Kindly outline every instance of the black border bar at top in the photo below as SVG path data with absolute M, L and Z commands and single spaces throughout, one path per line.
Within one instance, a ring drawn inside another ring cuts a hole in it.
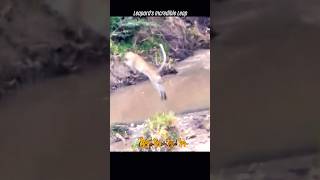
M 148 10 L 155 11 L 188 11 L 187 16 L 210 16 L 210 0 L 186 0 L 182 1 L 164 0 L 110 0 L 110 15 L 113 16 L 133 16 L 134 11 L 150 11 Z

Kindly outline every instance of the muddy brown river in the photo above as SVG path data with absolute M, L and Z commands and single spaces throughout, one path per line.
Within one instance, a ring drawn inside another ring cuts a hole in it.
M 116 123 L 122 123 L 141 122 L 152 115 L 158 112 L 166 112 L 171 111 L 178 113 L 196 111 L 210 108 L 210 50 L 198 50 L 191 56 L 182 62 L 177 64 L 176 67 L 178 74 L 163 77 L 165 87 L 167 95 L 167 101 L 161 101 L 159 95 L 149 81 L 144 82 L 136 85 L 120 89 L 111 95 L 110 102 L 110 120 L 111 124 Z

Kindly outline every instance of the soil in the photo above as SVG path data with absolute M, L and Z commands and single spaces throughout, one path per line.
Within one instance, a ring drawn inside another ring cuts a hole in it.
M 0 97 L 10 90 L 15 88 L 24 83 L 50 77 L 80 72 L 82 70 L 89 67 L 88 64 L 97 64 L 105 63 L 104 61 L 107 56 L 106 41 L 105 37 L 101 37 L 95 32 L 88 28 L 83 28 L 84 36 L 80 36 L 77 29 L 73 28 L 67 24 L 64 18 L 44 4 L 35 3 L 31 3 L 23 1 L 8 0 L 0 2 Z

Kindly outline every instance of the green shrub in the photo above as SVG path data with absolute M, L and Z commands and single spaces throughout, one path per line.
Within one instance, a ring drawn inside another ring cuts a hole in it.
M 146 18 L 124 17 L 111 17 L 110 32 L 110 44 L 111 54 L 116 54 L 121 56 L 127 51 L 131 50 L 142 53 L 149 53 L 153 48 L 158 47 L 159 43 L 163 44 L 166 52 L 169 50 L 168 45 L 164 39 L 158 35 L 151 34 L 150 37 L 135 47 L 133 47 L 133 38 L 135 34 L 142 28 L 155 28 L 159 26 L 156 23 L 148 21 Z M 154 56 L 159 56 L 159 53 Z
M 148 119 L 145 124 L 145 128 L 142 133 L 143 139 L 151 141 L 155 139 L 159 140 L 160 142 L 164 142 L 169 139 L 173 140 L 174 142 L 178 140 L 179 134 L 178 130 L 175 127 L 176 117 L 173 112 L 168 112 L 170 113 L 158 113 Z M 159 149 L 155 149 L 153 145 L 147 148 L 144 148 L 139 145 L 140 141 L 138 138 L 137 140 L 132 143 L 131 148 L 135 151 L 159 151 Z M 168 151 L 172 150 L 169 148 L 163 148 L 165 144 L 161 144 L 160 150 Z

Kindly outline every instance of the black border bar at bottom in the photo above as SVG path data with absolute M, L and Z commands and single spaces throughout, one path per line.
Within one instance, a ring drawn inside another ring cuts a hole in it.
M 112 180 L 119 179 L 152 179 L 153 176 L 157 179 L 189 179 L 210 180 L 210 152 L 110 152 L 110 159 L 111 166 L 110 171 L 110 176 Z

